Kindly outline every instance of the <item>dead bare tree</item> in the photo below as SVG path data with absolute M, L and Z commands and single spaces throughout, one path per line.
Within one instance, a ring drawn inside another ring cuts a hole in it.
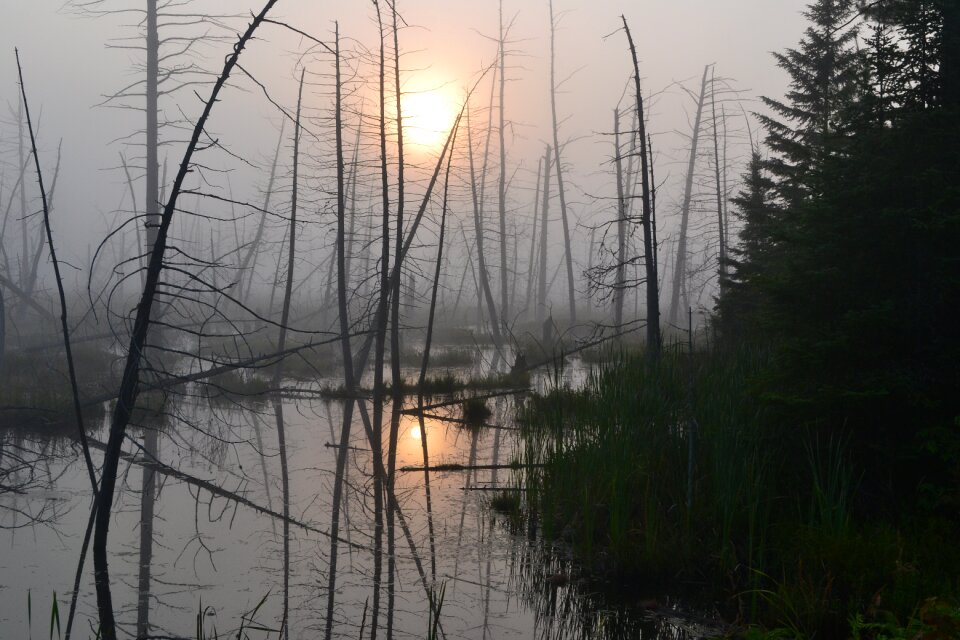
M 93 493 L 97 492 L 98 485 L 92 459 L 90 453 L 85 430 L 70 337 L 70 331 L 67 315 L 68 311 L 61 273 L 56 253 L 50 221 L 50 213 L 31 117 L 19 54 L 16 48 L 15 53 L 23 107 L 29 134 L 32 155 L 34 159 L 42 205 L 44 226 L 57 286 L 61 311 L 60 322 L 70 381 L 75 417 L 82 450 Z
M 680 294 L 687 277 L 687 248 L 689 223 L 699 137 L 706 94 L 709 65 L 704 67 L 700 91 L 696 99 L 697 107 L 691 135 L 690 149 L 681 210 L 681 216 L 672 286 L 672 291 L 668 323 L 675 326 L 677 322 L 680 308 Z
M 283 351 L 286 346 L 287 327 L 289 323 L 296 251 L 299 155 L 301 128 L 301 111 L 305 69 L 301 69 L 294 128 L 293 153 L 293 168 L 289 233 L 287 273 L 277 347 L 277 351 Z M 273 403 L 277 426 L 278 443 L 280 455 L 282 491 L 283 497 L 283 542 L 284 588 L 282 622 L 281 626 L 286 637 L 289 638 L 289 564 L 290 560 L 289 537 L 289 507 L 290 501 L 289 478 L 284 420 L 282 404 L 276 397 Z M 279 361 L 274 372 L 273 387 L 278 388 L 282 377 L 283 361 Z M 331 535 L 336 537 L 339 533 L 331 528 Z
M 337 179 L 337 238 L 336 242 L 337 274 L 337 289 L 342 356 L 344 364 L 345 385 L 349 396 L 344 405 L 332 502 L 331 529 L 332 534 L 329 563 L 327 613 L 325 637 L 329 639 L 332 633 L 333 613 L 338 553 L 337 536 L 339 532 L 339 517 L 342 498 L 343 484 L 353 417 L 355 384 L 353 374 L 353 359 L 349 333 L 346 260 L 346 218 L 343 141 L 341 61 L 339 27 L 335 22 L 334 58 L 335 62 L 335 124 Z
M 562 163 L 556 100 L 557 85 L 555 67 L 555 41 L 556 21 L 554 16 L 553 1 L 549 0 L 550 26 L 550 51 L 551 113 L 554 159 L 557 177 L 557 186 L 565 248 L 566 271 L 567 275 L 570 321 L 571 325 L 575 325 L 577 321 L 576 310 L 575 283 L 574 279 L 572 249 Z
M 538 169 L 534 201 L 531 209 L 533 224 L 531 234 L 531 240 L 529 252 L 529 261 L 525 299 L 525 308 L 528 315 L 535 305 L 532 302 L 531 296 L 533 292 L 532 287 L 537 263 L 536 259 L 538 219 L 539 221 L 538 210 L 540 202 L 540 192 L 544 166 L 544 158 L 538 160 Z
M 243 304 L 249 296 L 256 264 L 256 257 L 260 249 L 264 232 L 275 180 L 276 170 L 282 144 L 286 122 L 285 117 L 281 121 L 281 127 L 264 197 L 260 219 L 253 239 L 238 267 L 233 285 L 238 288 L 237 297 Z M 245 277 L 249 283 L 245 286 L 241 286 Z
M 657 272 L 654 249 L 653 210 L 651 203 L 651 175 L 648 142 L 642 92 L 640 84 L 639 64 L 635 45 L 625 17 L 621 17 L 628 41 L 633 64 L 638 130 L 640 142 L 642 181 L 642 217 L 641 222 L 643 230 L 646 300 L 646 353 L 649 361 L 655 361 L 659 358 L 661 346 L 660 327 L 659 292 Z
M 112 420 L 101 475 L 100 489 L 95 503 L 96 515 L 93 549 L 97 598 L 101 629 L 101 637 L 105 640 L 116 640 L 116 623 L 114 615 L 106 548 L 118 466 L 126 430 L 139 393 L 141 360 L 151 322 L 151 314 L 163 265 L 163 258 L 169 230 L 184 181 L 192 165 L 192 158 L 221 89 L 227 81 L 243 50 L 277 0 L 268 0 L 264 7 L 252 20 L 233 48 L 233 53 L 228 57 L 194 128 L 173 184 L 169 199 L 160 218 L 156 239 L 149 261 L 144 288 L 137 310 L 123 375 Z
M 227 21 L 236 16 L 226 15 L 201 14 L 189 8 L 189 2 L 165 0 L 148 0 L 139 8 L 116 5 L 110 0 L 71 0 L 65 5 L 82 15 L 98 17 L 122 13 L 142 14 L 140 34 L 109 43 L 107 47 L 128 50 L 143 50 L 143 75 L 141 79 L 105 97 L 103 105 L 124 109 L 142 110 L 144 115 L 143 152 L 145 186 L 144 209 L 144 224 L 146 231 L 144 252 L 149 253 L 154 245 L 160 220 L 161 195 L 159 150 L 162 143 L 160 136 L 162 127 L 184 124 L 175 117 L 167 116 L 161 106 L 161 98 L 167 98 L 186 89 L 192 90 L 195 84 L 212 81 L 214 76 L 197 63 L 201 56 L 198 50 L 204 43 L 214 43 L 224 40 L 224 36 L 210 32 L 210 27 L 225 31 Z M 176 33 L 165 33 L 176 28 Z
M 721 178 L 721 160 L 719 144 L 716 102 L 716 88 L 715 65 L 711 77 L 711 101 L 715 180 L 717 208 L 719 247 L 719 286 L 721 298 L 727 279 L 727 260 L 726 227 L 724 216 L 724 190 Z
M 551 169 L 554 157 L 551 157 L 551 146 L 547 144 L 543 162 L 545 167 L 544 172 L 542 214 L 540 237 L 540 248 L 538 256 L 539 271 L 538 282 L 538 292 L 536 310 L 536 321 L 538 325 L 543 323 L 547 305 L 547 275 L 548 253 L 548 220 L 550 193 L 550 187 Z
M 625 292 L 626 256 L 626 232 L 628 211 L 625 195 L 620 136 L 620 116 L 619 109 L 614 109 L 614 135 L 617 202 L 617 236 L 616 269 L 613 294 L 614 318 L 614 326 L 619 330 L 623 323 L 623 312 Z
M 472 132 L 470 115 L 471 111 L 468 104 L 467 109 L 468 157 L 469 164 L 474 226 L 476 241 L 478 266 L 479 272 L 478 277 L 483 296 L 486 301 L 490 319 L 491 329 L 495 344 L 499 350 L 502 344 L 501 325 L 489 282 L 489 278 L 484 250 L 484 240 L 482 192 L 478 193 L 477 182 L 473 152 Z
M 423 355 L 418 383 L 418 411 L 419 426 L 421 433 L 421 445 L 424 464 L 425 469 L 429 463 L 427 436 L 423 411 L 424 401 L 424 395 L 423 390 L 425 385 L 432 343 L 438 290 L 439 290 L 443 257 L 448 205 L 449 181 L 453 152 L 448 158 L 444 186 L 438 247 L 434 278 L 428 315 L 428 321 Z M 436 583 L 436 557 L 434 527 L 432 515 L 432 500 L 429 471 L 425 471 L 424 482 L 427 511 L 431 565 L 431 574 L 432 582 Z M 452 143 L 455 148 L 457 131 L 454 131 Z
M 503 1 L 499 0 L 499 93 L 499 125 L 498 129 L 499 141 L 499 161 L 498 199 L 500 254 L 500 291 L 501 295 L 500 318 L 504 330 L 507 330 L 509 314 L 507 251 L 506 214 L 506 154 L 505 131 L 505 78 L 506 36 L 503 18 Z

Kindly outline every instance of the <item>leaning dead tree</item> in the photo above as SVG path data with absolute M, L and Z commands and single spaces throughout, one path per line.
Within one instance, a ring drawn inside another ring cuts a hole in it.
M 642 179 L 641 184 L 642 217 L 641 222 L 643 233 L 646 303 L 646 351 L 648 359 L 655 362 L 659 357 L 661 345 L 660 326 L 659 291 L 655 250 L 653 210 L 651 200 L 651 164 L 649 156 L 649 143 L 646 131 L 646 124 L 640 80 L 638 59 L 635 45 L 625 17 L 621 16 L 633 63 L 638 131 L 640 146 Z
M 31 118 L 19 55 L 19 51 L 15 49 L 15 53 L 23 107 L 30 137 L 31 153 L 34 159 L 39 192 L 41 197 L 43 216 L 43 224 L 56 280 L 61 312 L 60 320 L 72 394 L 73 404 L 78 433 L 89 478 L 92 492 L 97 492 L 97 481 L 84 427 L 82 411 L 68 323 L 66 298 L 58 260 L 54 243 L 50 219 L 50 208 L 45 189 L 39 156 Z M 0 315 L 3 310 L 0 304 Z
M 697 104 L 696 113 L 692 130 L 690 148 L 681 209 L 680 226 L 673 273 L 672 290 L 668 322 L 672 325 L 676 325 L 680 308 L 681 289 L 685 282 L 687 275 L 687 253 L 688 233 L 699 137 L 706 94 L 708 77 L 709 65 L 704 67 L 700 91 L 696 99 Z
M 483 179 L 480 180 L 481 189 L 478 193 L 478 182 L 473 151 L 473 142 L 471 122 L 471 111 L 468 103 L 467 110 L 468 155 L 474 226 L 477 250 L 479 288 L 487 305 L 494 342 L 499 352 L 502 345 L 501 325 L 498 320 L 499 316 L 490 286 L 484 246 L 483 208 L 482 201 L 482 189 Z
M 144 288 L 137 310 L 126 358 L 126 362 L 112 418 L 106 450 L 104 454 L 100 488 L 95 502 L 96 516 L 93 546 L 94 569 L 101 637 L 105 640 L 115 640 L 117 636 L 107 557 L 107 542 L 118 469 L 123 443 L 140 389 L 141 360 L 151 324 L 151 314 L 157 294 L 169 230 L 186 177 L 194 165 L 192 160 L 207 122 L 221 90 L 229 78 L 244 48 L 277 0 L 270 0 L 253 19 L 235 45 L 211 91 L 200 116 L 195 125 L 158 225 L 156 239 L 148 264 Z

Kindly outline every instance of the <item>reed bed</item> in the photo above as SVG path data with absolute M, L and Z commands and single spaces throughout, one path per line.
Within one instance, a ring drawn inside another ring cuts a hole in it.
M 539 520 L 545 536 L 564 543 L 588 572 L 625 585 L 641 584 L 694 598 L 741 623 L 758 623 L 783 637 L 848 637 L 857 619 L 871 621 L 883 614 L 906 623 L 928 597 L 957 595 L 960 552 L 950 541 L 957 535 L 955 522 L 930 516 L 911 518 L 878 517 L 859 508 L 858 490 L 862 476 L 850 459 L 849 440 L 839 433 L 829 437 L 794 420 L 761 392 L 771 356 L 761 349 L 735 352 L 666 353 L 653 365 L 641 354 L 615 353 L 607 363 L 593 369 L 582 390 L 555 389 L 529 398 L 519 412 L 525 440 L 524 483 L 528 515 Z

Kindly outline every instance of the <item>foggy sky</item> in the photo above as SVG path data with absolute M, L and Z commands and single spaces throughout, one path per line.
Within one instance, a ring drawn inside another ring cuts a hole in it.
M 591 194 L 609 195 L 612 114 L 630 76 L 629 55 L 618 17 L 625 13 L 637 42 L 645 94 L 654 94 L 648 106 L 659 180 L 667 181 L 659 203 L 662 222 L 676 209 L 677 185 L 685 169 L 684 135 L 688 134 L 693 102 L 674 82 L 696 90 L 704 64 L 717 63 L 717 74 L 730 78 L 743 92 L 745 110 L 759 110 L 756 95 L 783 96 L 787 78 L 775 65 L 769 52 L 796 45 L 804 27 L 801 0 L 555 0 L 555 11 L 562 17 L 557 35 L 558 79 L 567 78 L 558 97 L 563 139 L 571 139 L 564 152 L 576 193 L 572 194 L 574 220 L 581 220 L 608 205 L 591 200 Z M 125 188 L 117 154 L 126 148 L 116 141 L 142 125 L 140 113 L 94 106 L 106 95 L 138 79 L 143 73 L 131 67 L 137 54 L 105 46 L 113 39 L 134 34 L 129 14 L 90 20 L 60 10 L 61 0 L 3 0 L 0 36 L 6 59 L 0 61 L 0 94 L 5 106 L 0 121 L 0 144 L 6 163 L 15 158 L 15 118 L 18 91 L 13 48 L 19 46 L 32 108 L 41 121 L 41 157 L 51 172 L 58 140 L 63 138 L 63 161 L 54 226 L 64 258 L 84 262 L 87 242 L 96 242 L 106 230 Z M 498 15 L 495 0 L 401 0 L 398 7 L 411 27 L 401 32 L 406 87 L 425 88 L 444 85 L 457 96 L 495 56 Z M 517 175 L 513 199 L 527 201 L 523 188 L 533 188 L 538 158 L 549 135 L 549 38 L 546 0 L 504 0 L 505 19 L 514 19 L 506 98 L 508 118 L 512 123 L 507 162 Z M 231 148 L 263 164 L 274 146 L 279 122 L 276 112 L 249 82 L 236 81 L 249 92 L 227 91 L 210 124 Z M 342 35 L 372 50 L 376 45 L 376 25 L 371 4 L 361 1 L 280 0 L 274 15 L 320 37 L 330 38 L 336 19 Z M 289 108 L 295 103 L 294 62 L 306 43 L 280 28 L 267 26 L 257 35 L 261 40 L 246 51 L 241 62 L 268 84 L 275 98 Z M 266 178 L 256 173 L 239 171 L 232 180 L 238 198 L 251 196 Z M 195 6 L 221 12 L 259 10 L 260 3 L 198 1 Z M 189 117 L 199 114 L 200 102 L 185 92 L 179 103 Z M 746 155 L 745 138 L 731 144 L 731 159 Z M 221 42 L 209 68 L 218 68 L 229 47 Z M 140 0 L 107 0 L 115 6 L 141 6 Z M 487 92 L 482 88 L 474 103 L 485 106 Z M 177 148 L 168 149 L 171 162 L 179 157 Z

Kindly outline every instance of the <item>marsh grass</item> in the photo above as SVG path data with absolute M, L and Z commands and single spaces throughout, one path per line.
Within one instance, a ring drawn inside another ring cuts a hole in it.
M 232 370 L 210 378 L 202 384 L 202 388 L 210 399 L 235 397 L 240 396 L 255 398 L 263 398 L 270 390 L 270 384 L 268 380 L 252 371 Z
M 514 489 L 504 489 L 493 494 L 489 501 L 489 506 L 491 510 L 505 518 L 511 532 L 515 534 L 520 533 L 523 529 L 524 521 L 523 516 L 521 492 Z
M 474 366 L 480 353 L 475 345 L 445 345 L 431 348 L 429 363 L 431 367 L 440 368 L 458 368 Z M 404 366 L 419 367 L 422 362 L 424 353 L 422 349 L 405 349 L 401 354 L 401 362 Z
M 6 354 L 0 373 L 0 427 L 33 429 L 49 433 L 69 432 L 76 429 L 73 413 L 73 398 L 64 354 L 55 350 L 39 352 L 14 351 Z M 83 345 L 74 349 L 73 353 L 81 396 L 94 395 L 112 387 L 118 379 L 115 369 L 116 357 L 107 351 L 91 345 Z M 103 415 L 103 406 L 97 405 L 85 409 L 84 414 L 94 422 Z
M 498 373 L 464 379 L 452 371 L 447 370 L 431 376 L 427 376 L 422 384 L 401 380 L 401 388 L 404 393 L 412 394 L 421 391 L 428 396 L 448 394 L 458 391 L 468 390 L 483 391 L 524 388 L 529 387 L 530 383 L 530 374 L 525 372 Z M 386 396 L 392 389 L 392 382 L 385 385 Z
M 470 425 L 482 425 L 491 417 L 492 413 L 487 404 L 486 399 L 473 397 L 464 400 L 461 406 L 462 414 L 462 418 L 465 424 Z
M 540 520 L 545 536 L 566 542 L 586 569 L 603 577 L 665 587 L 718 605 L 728 618 L 761 622 L 789 637 L 845 637 L 851 613 L 864 612 L 879 595 L 884 608 L 903 619 L 927 596 L 957 594 L 960 553 L 948 540 L 958 535 L 956 520 L 946 519 L 933 528 L 929 519 L 907 520 L 858 516 L 856 500 L 861 474 L 851 463 L 845 436 L 825 437 L 814 428 L 804 428 L 758 394 L 769 357 L 761 349 L 731 353 L 666 354 L 653 366 L 640 355 L 621 353 L 592 371 L 582 390 L 555 389 L 528 399 L 519 412 L 524 431 L 524 483 L 529 513 Z

